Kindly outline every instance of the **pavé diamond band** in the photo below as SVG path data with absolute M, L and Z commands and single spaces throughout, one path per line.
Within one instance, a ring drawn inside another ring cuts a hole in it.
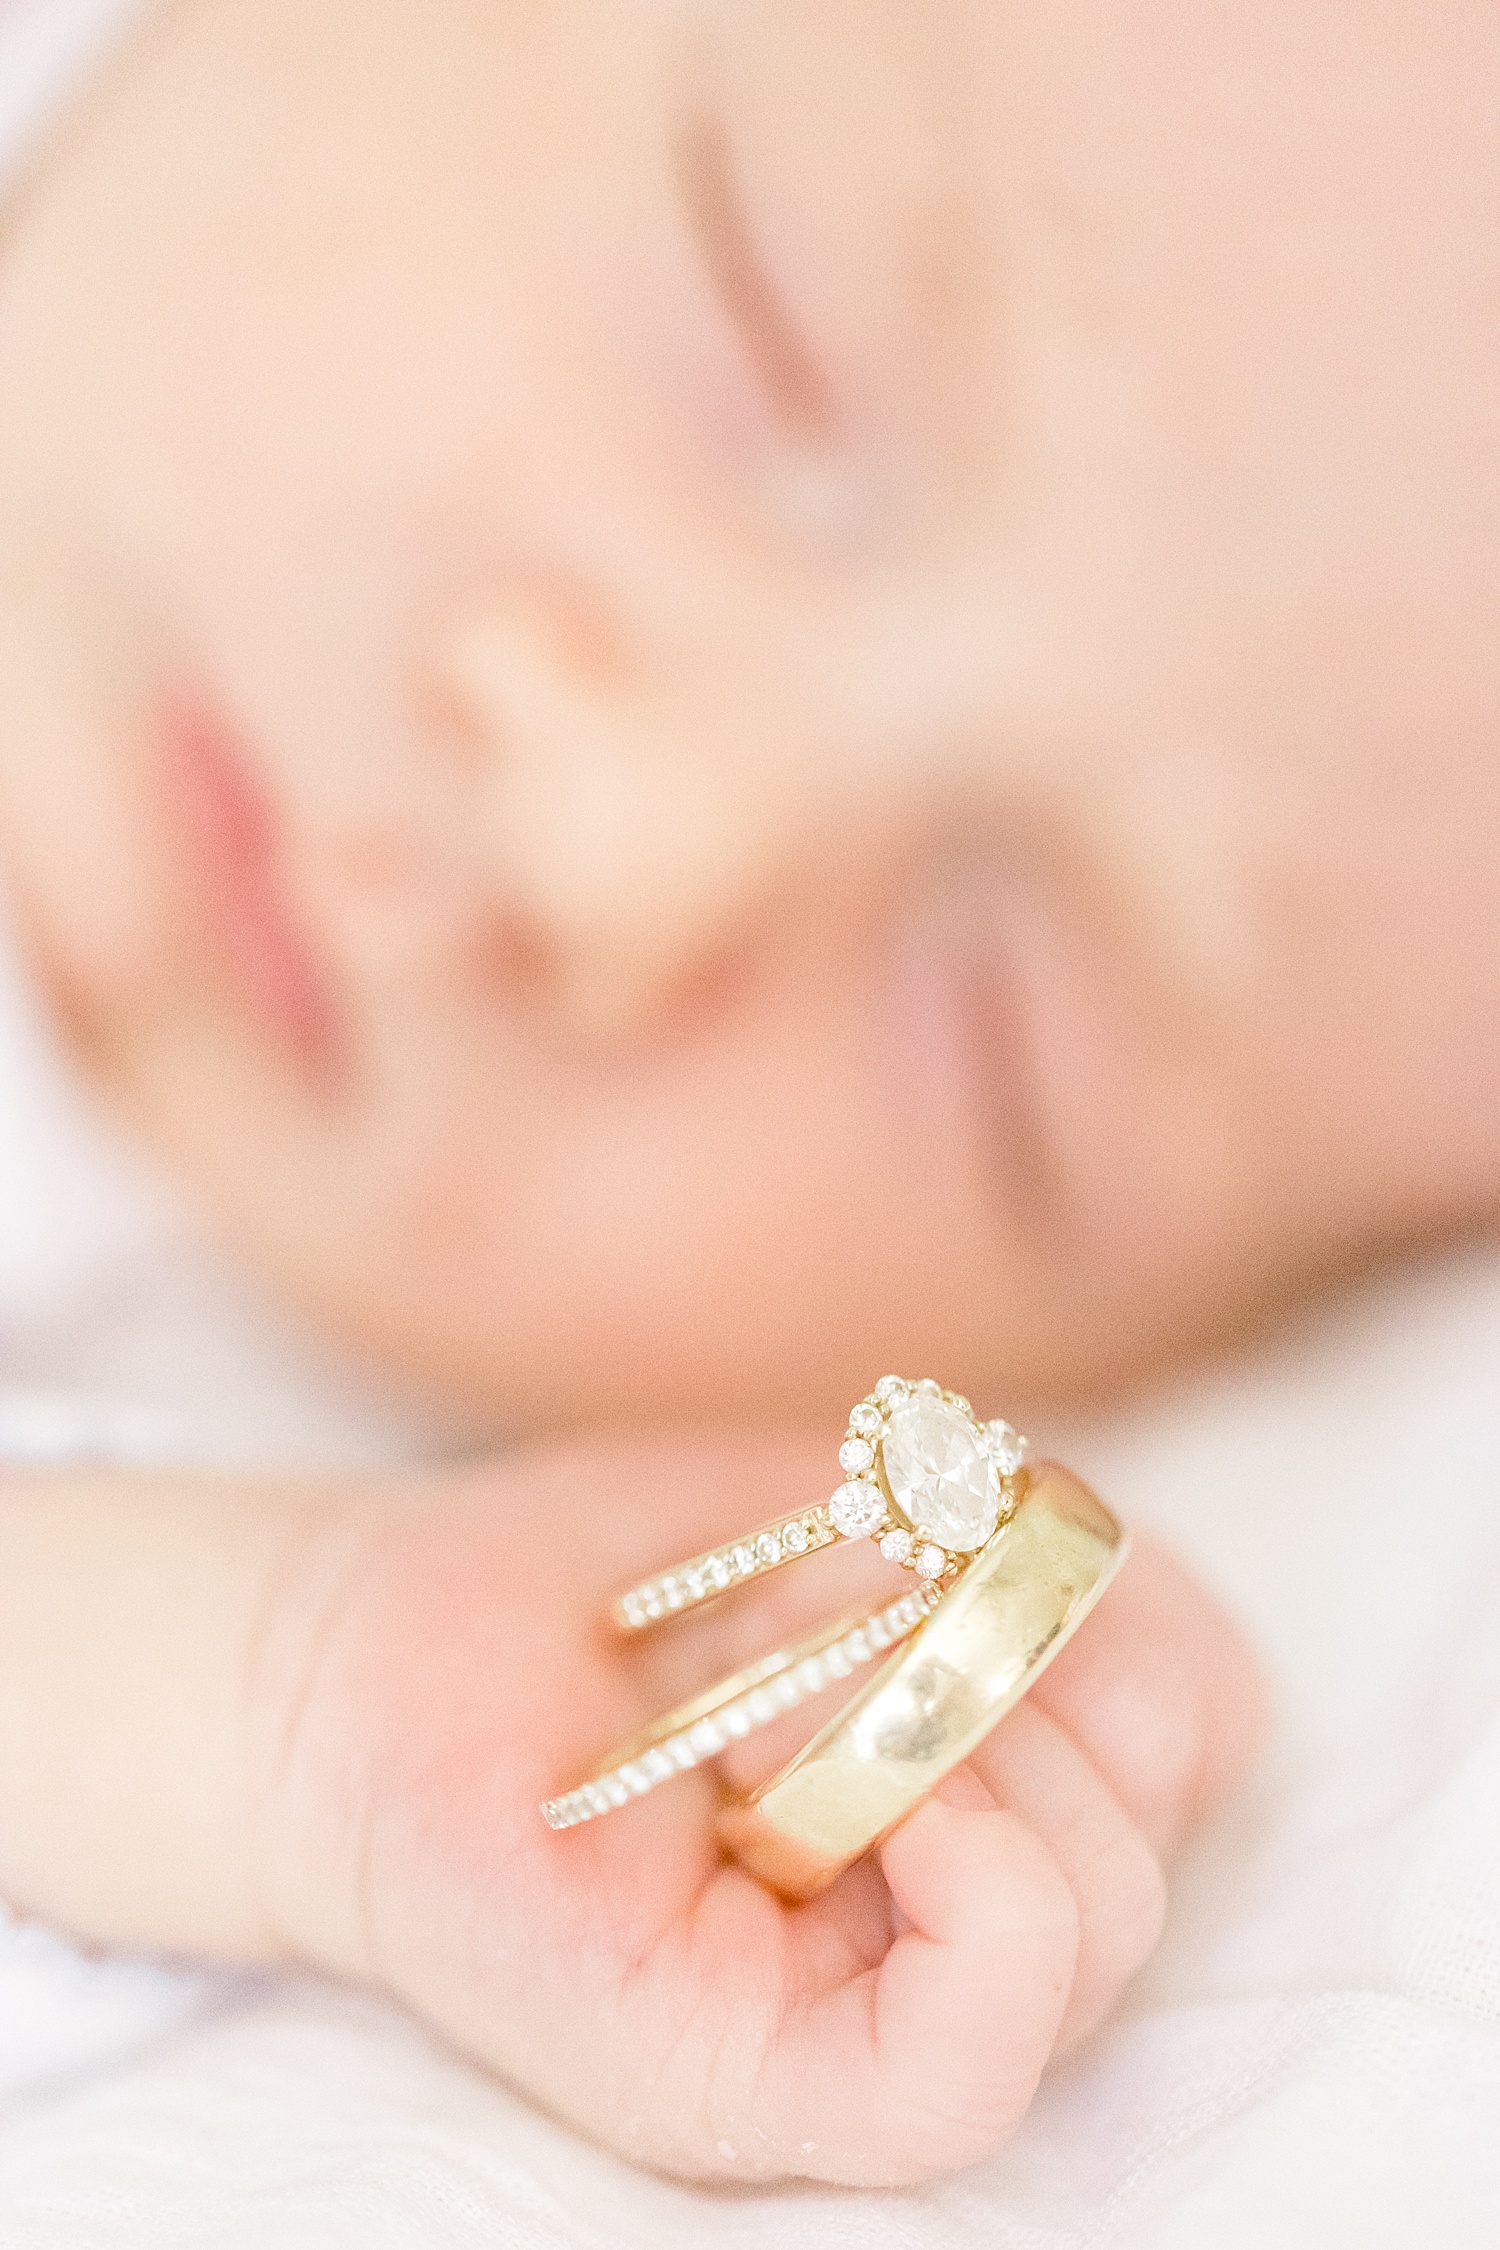
M 838 1540 L 878 1538 L 883 1555 L 930 1582 L 950 1582 L 955 1571 L 990 1538 L 1016 1504 L 1016 1478 L 1026 1458 L 1027 1442 L 1003 1420 L 980 1424 L 966 1400 L 928 1379 L 916 1383 L 887 1375 L 853 1411 L 838 1457 L 845 1481 L 826 1503 L 787 1515 L 637 1584 L 621 1596 L 612 1609 L 615 1623 L 625 1632 L 639 1631 Z
M 942 1598 L 936 1588 L 922 1585 L 874 1613 L 848 1615 L 720 1681 L 618 1746 L 590 1777 L 560 1797 L 545 1801 L 540 1809 L 549 1826 L 560 1829 L 597 1817 L 704 1761 L 793 1708 L 835 1680 L 846 1678 L 913 1632 Z

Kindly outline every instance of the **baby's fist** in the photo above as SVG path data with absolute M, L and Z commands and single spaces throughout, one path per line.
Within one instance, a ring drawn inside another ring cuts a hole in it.
M 554 1835 L 536 1808 L 588 1760 L 683 1694 L 894 1576 L 864 1547 L 818 1558 L 635 1647 L 622 1647 L 602 1622 L 611 1594 L 650 1567 L 806 1502 L 824 1478 L 821 1448 L 741 1443 L 534 1451 L 406 1491 L 335 1502 L 311 1531 L 264 1637 L 254 1685 L 260 1765 L 260 1882 L 267 1913 L 292 1947 L 326 1967 L 382 1985 L 549 2108 L 637 2161 L 693 2176 L 901 2183 L 977 2161 L 1013 2131 L 1051 2054 L 1095 2024 L 1156 1940 L 1162 1914 L 1161 1856 L 1240 1771 L 1260 1731 L 1260 1687 L 1238 1637 L 1204 1593 L 1156 1547 L 1141 1541 L 1098 1609 L 1024 1702 L 883 1848 L 811 1904 L 788 1907 L 720 1855 L 715 1842 L 716 1778 L 700 1768 L 602 1820 Z M 723 1760 L 736 1787 L 772 1769 L 820 1716 L 802 1710 Z

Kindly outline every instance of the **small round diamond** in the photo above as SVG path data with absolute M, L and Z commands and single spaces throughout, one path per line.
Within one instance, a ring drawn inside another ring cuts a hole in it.
M 905 1396 L 910 1386 L 902 1379 L 893 1375 L 888 1375 L 881 1378 L 874 1388 L 874 1397 L 882 1404 L 888 1404 L 897 1398 Z
M 886 1511 L 882 1496 L 875 1486 L 867 1482 L 850 1482 L 843 1485 L 830 1501 L 830 1514 L 837 1530 L 847 1539 L 867 1537 L 878 1531 L 885 1520 Z
M 846 1440 L 841 1446 L 839 1452 L 840 1465 L 849 1475 L 856 1475 L 870 1467 L 874 1458 L 874 1449 L 865 1437 L 856 1436 Z
M 849 1418 L 849 1427 L 854 1433 L 867 1436 L 877 1436 L 883 1427 L 883 1417 L 877 1407 L 867 1403 L 863 1403 L 854 1409 Z
M 788 1553 L 799 1554 L 805 1552 L 808 1546 L 808 1535 L 805 1525 L 800 1522 L 794 1522 L 785 1527 L 782 1534 L 782 1543 Z
M 1024 1463 L 1027 1451 L 1027 1441 L 1003 1420 L 993 1420 L 985 1425 L 984 1435 L 987 1452 L 1003 1476 L 1013 1476 Z
M 940 1399 L 942 1395 L 941 1385 L 934 1379 L 929 1377 L 921 1380 L 916 1386 L 917 1391 L 921 1396 L 931 1399 Z
M 929 1580 L 939 1578 L 947 1566 L 948 1558 L 943 1549 L 934 1544 L 926 1544 L 918 1550 L 915 1560 L 915 1566 L 920 1576 Z
M 708 1563 L 706 1573 L 714 1588 L 722 1591 L 731 1583 L 731 1570 L 728 1562 L 723 1556 L 715 1555 Z
M 731 1558 L 733 1568 L 738 1575 L 745 1577 L 753 1574 L 756 1566 L 754 1547 L 741 1544 L 735 1547 Z
M 767 1531 L 759 1536 L 756 1543 L 757 1562 L 764 1567 L 768 1567 L 778 1562 L 781 1557 L 781 1546 L 777 1533 Z
M 880 1540 L 880 1552 L 887 1559 L 903 1565 L 910 1560 L 913 1548 L 912 1534 L 907 1530 L 898 1528 L 888 1531 Z

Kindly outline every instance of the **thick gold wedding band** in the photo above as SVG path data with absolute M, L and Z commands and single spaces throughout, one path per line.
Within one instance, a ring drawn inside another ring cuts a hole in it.
M 746 1802 L 725 1807 L 718 1824 L 721 1841 L 750 1872 L 789 1898 L 812 1897 L 890 1833 L 1017 1703 L 1087 1615 L 1123 1561 L 1128 1541 L 1118 1521 L 1082 1482 L 1059 1464 L 1047 1461 L 1030 1470 L 1018 1505 L 906 1642 L 839 1714 Z

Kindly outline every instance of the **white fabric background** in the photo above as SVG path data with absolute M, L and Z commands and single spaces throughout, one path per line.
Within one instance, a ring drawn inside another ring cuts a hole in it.
M 328 1987 L 82 1958 L 45 1933 L 0 1922 L 0 2244 L 13 2250 L 450 2250 L 695 2244 L 706 2233 L 747 2250 L 1126 2250 L 1307 2250 L 1500 2244 L 1500 1253 L 1476 1250 L 1376 1289 L 1132 1421 L 1045 1435 L 1136 1519 L 1166 1528 L 1243 1614 L 1268 1655 L 1279 1693 L 1275 1741 L 1252 1787 L 1178 1874 L 1166 1942 L 1110 2030 L 1044 2087 L 1016 2143 L 979 2172 L 914 2193 L 705 2195 L 634 2175 L 537 2116 L 392 2011 Z M 249 1463 L 385 1461 L 430 1443 L 234 1280 L 90 1118 L 0 946 L 0 1450 L 40 1454 L 64 1447 Z M 0 180 L 102 39 L 126 22 L 134 0 L 0 0 Z
M 30 156 L 46 135 L 60 106 L 80 88 L 110 46 L 124 35 L 152 0 L 0 0 L 0 184 Z

